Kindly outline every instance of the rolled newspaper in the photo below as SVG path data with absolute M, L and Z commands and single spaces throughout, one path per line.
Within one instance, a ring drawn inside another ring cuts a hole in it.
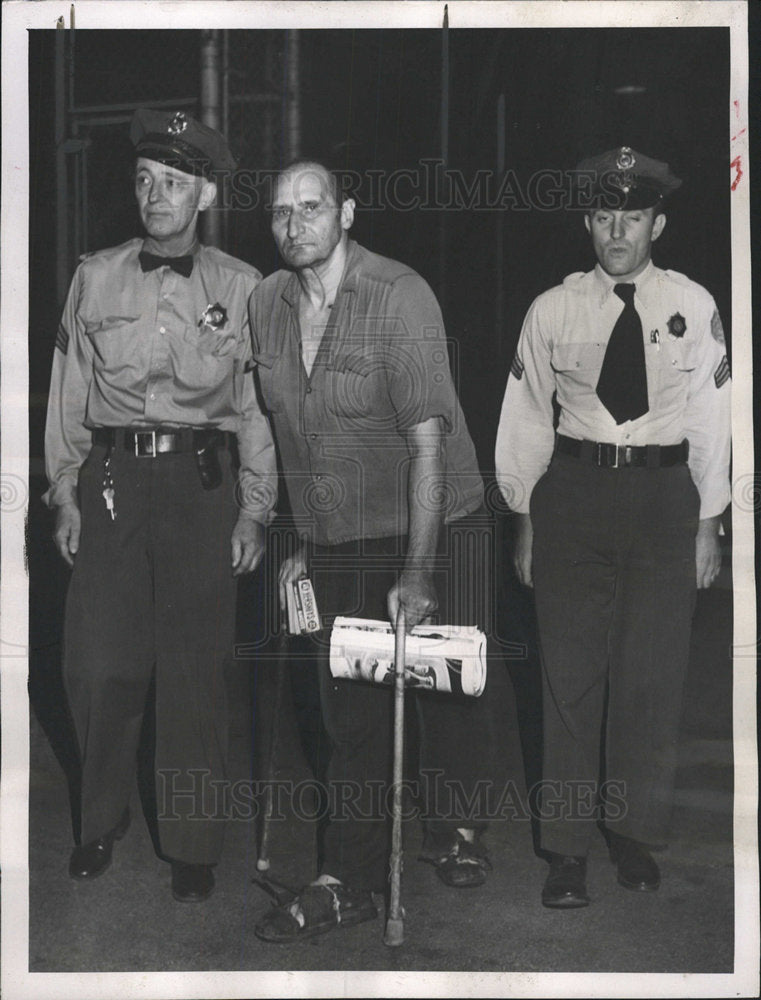
M 480 697 L 486 682 L 486 636 L 475 627 L 441 626 L 416 626 L 407 637 L 405 663 L 405 685 L 412 688 Z M 330 668 L 333 676 L 392 686 L 394 681 L 394 630 L 388 622 L 337 617 L 332 630 L 330 648 Z

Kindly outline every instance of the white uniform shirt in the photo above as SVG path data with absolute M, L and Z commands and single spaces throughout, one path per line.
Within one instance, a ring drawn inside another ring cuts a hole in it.
M 660 270 L 650 263 L 637 278 L 634 304 L 642 323 L 647 374 L 649 411 L 638 419 L 617 424 L 595 392 L 609 337 L 624 305 L 613 290 L 616 281 L 597 266 L 593 272 L 573 274 L 535 300 L 526 316 L 508 381 L 498 429 L 495 464 L 499 486 L 512 511 L 527 513 L 532 489 L 549 465 L 554 445 L 552 396 L 555 391 L 560 409 L 558 432 L 569 437 L 626 446 L 671 445 L 689 439 L 689 468 L 701 498 L 701 519 L 721 514 L 730 500 L 729 469 L 731 435 L 729 373 L 722 325 L 713 298 L 705 289 L 677 272 Z

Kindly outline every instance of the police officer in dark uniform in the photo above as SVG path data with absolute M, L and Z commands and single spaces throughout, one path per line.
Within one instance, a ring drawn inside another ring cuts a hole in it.
M 197 214 L 211 206 L 217 194 L 212 172 L 236 167 L 224 136 L 183 113 L 141 109 L 134 116 L 130 134 L 136 150 L 135 194 L 146 236 L 84 257 L 74 276 L 56 340 L 46 430 L 47 503 L 56 510 L 55 543 L 73 570 L 66 606 L 63 658 L 64 681 L 78 738 L 82 766 L 81 841 L 70 856 L 70 876 L 90 880 L 109 867 L 113 845 L 127 831 L 139 736 L 151 678 L 155 673 L 156 787 L 161 852 L 172 864 L 172 890 L 178 901 L 202 900 L 211 893 L 223 839 L 225 810 L 211 782 L 224 782 L 227 733 L 224 666 L 234 643 L 235 576 L 254 570 L 262 555 L 265 531 L 275 500 L 273 443 L 252 384 L 246 302 L 261 277 L 254 268 L 198 241 Z
M 544 789 L 540 841 L 552 860 L 541 901 L 550 908 L 587 906 L 586 856 L 595 821 L 594 796 L 608 797 L 604 815 L 610 852 L 620 883 L 630 890 L 653 891 L 661 877 L 648 846 L 665 844 L 672 801 L 679 719 L 696 587 L 709 587 L 720 569 L 719 518 L 729 501 L 730 413 L 729 371 L 720 317 L 711 294 L 682 274 L 654 267 L 650 253 L 666 222 L 662 200 L 681 184 L 667 165 L 624 146 L 580 163 L 578 177 L 595 196 L 584 219 L 599 263 L 593 271 L 573 274 L 535 300 L 526 317 L 507 385 L 495 453 L 499 483 L 519 522 L 515 559 L 519 580 L 534 587 L 543 662 L 544 704 Z M 604 726 L 604 772 L 600 772 L 600 733 Z M 553 424 L 553 393 L 560 408 L 556 434 Z

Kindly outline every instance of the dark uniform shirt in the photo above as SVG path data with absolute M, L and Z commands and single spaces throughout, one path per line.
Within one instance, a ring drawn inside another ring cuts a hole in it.
M 250 341 L 246 309 L 247 298 L 261 277 L 255 268 L 212 247 L 196 245 L 191 277 L 185 278 L 166 266 L 144 273 L 137 258 L 144 241 L 138 238 L 84 257 L 74 276 L 58 332 L 52 373 L 45 442 L 46 467 L 50 488 L 44 498 L 51 507 L 75 499 L 78 472 L 91 447 L 91 429 L 101 427 L 211 427 L 236 433 L 240 460 L 239 497 L 247 511 L 262 521 L 268 520 L 275 498 L 275 456 L 269 425 L 258 406 L 250 371 Z

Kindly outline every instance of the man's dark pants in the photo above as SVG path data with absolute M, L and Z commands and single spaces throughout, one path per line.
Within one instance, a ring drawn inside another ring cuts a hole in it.
M 317 649 L 322 711 L 333 749 L 326 776 L 331 797 L 330 821 L 325 831 L 322 870 L 358 889 L 383 890 L 388 878 L 388 821 L 393 744 L 393 690 L 369 683 L 333 678 L 329 669 L 328 631 Z M 485 693 L 479 698 L 422 692 L 407 697 L 416 701 L 420 730 L 419 786 L 426 833 L 425 849 L 432 857 L 445 852 L 454 840 L 456 827 L 483 829 L 487 810 L 485 795 L 493 771 L 494 722 L 488 679 Z M 402 537 L 389 537 L 316 548 L 311 569 L 319 608 L 330 618 L 337 614 L 388 621 L 387 595 L 403 567 L 407 541 Z M 449 524 L 442 533 L 435 581 L 439 603 L 438 620 L 446 624 L 476 625 L 492 631 L 494 609 L 489 605 L 495 546 L 493 521 L 482 511 Z
M 67 599 L 64 639 L 64 680 L 77 733 L 82 762 L 82 843 L 89 843 L 117 825 L 135 783 L 136 755 L 150 681 L 155 668 L 157 808 L 162 855 L 189 863 L 215 864 L 221 854 L 225 823 L 210 781 L 226 779 L 227 715 L 224 664 L 233 649 L 235 582 L 231 574 L 230 538 L 237 514 L 229 453 L 220 451 L 224 482 L 215 490 L 203 490 L 192 452 L 140 459 L 117 445 L 111 459 L 116 516 L 112 522 L 102 495 L 106 448 L 94 446 L 80 471 L 79 492 L 82 532 Z
M 601 468 L 571 456 L 556 453 L 546 474 L 537 483 L 530 502 L 534 530 L 533 571 L 544 678 L 544 779 L 542 848 L 564 855 L 585 855 L 595 826 L 594 801 L 601 773 L 609 784 L 608 829 L 648 844 L 665 843 L 671 810 L 682 695 L 696 591 L 695 544 L 700 501 L 686 464 L 665 468 Z

